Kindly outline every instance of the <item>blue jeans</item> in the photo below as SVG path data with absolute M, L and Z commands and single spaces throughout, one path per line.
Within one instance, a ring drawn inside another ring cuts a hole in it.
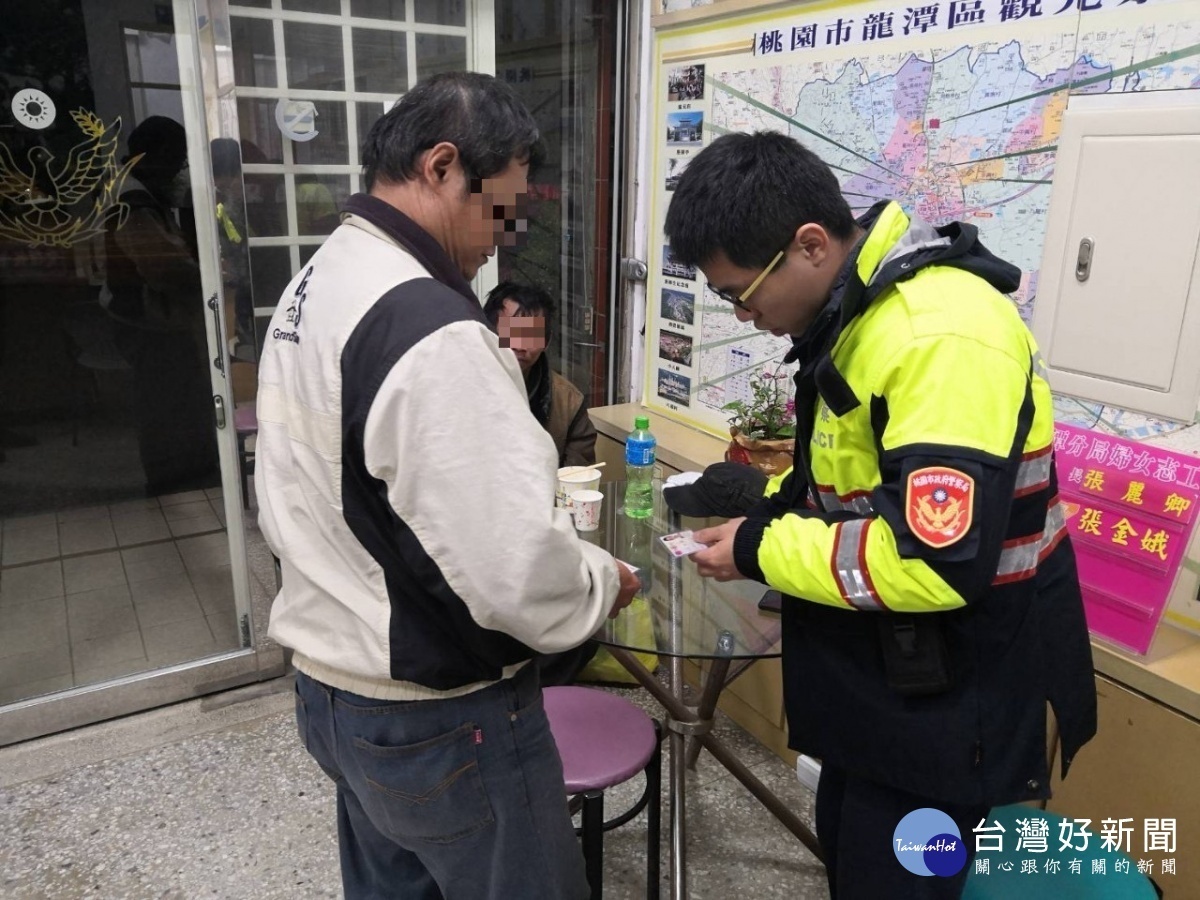
M 306 748 L 336 785 L 339 846 L 344 893 L 348 900 L 397 897 L 406 900 L 574 900 L 589 896 L 582 856 L 569 815 L 561 763 L 545 714 L 535 666 L 529 664 L 515 677 L 460 698 L 406 702 L 375 700 L 330 687 L 297 672 L 296 703 L 299 733 Z

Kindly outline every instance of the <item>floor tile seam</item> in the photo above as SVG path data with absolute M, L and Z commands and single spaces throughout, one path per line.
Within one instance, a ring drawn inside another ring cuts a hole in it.
M 194 588 L 192 598 L 185 597 L 168 600 L 152 600 L 141 604 L 134 599 L 134 609 L 139 631 L 144 635 L 145 629 L 169 625 L 196 617 L 194 616 L 184 616 L 162 621 L 153 624 L 149 624 L 143 620 L 152 616 L 151 609 L 155 610 L 166 605 L 190 599 L 196 604 L 200 616 L 206 616 L 198 598 L 194 596 Z
M 76 682 L 75 686 L 80 687 L 96 682 L 85 682 L 81 684 L 77 672 L 84 672 L 88 671 L 87 667 L 80 667 L 75 659 L 77 655 L 75 641 L 69 644 L 72 666 L 72 678 Z M 137 631 L 139 643 L 142 649 L 142 660 L 148 660 L 143 633 L 140 624 Z M 114 638 L 120 635 L 132 634 L 132 631 L 124 631 L 106 635 L 98 635 L 90 640 L 98 640 L 102 638 Z M 116 664 L 136 661 L 136 657 L 128 660 L 116 660 Z M 79 646 L 82 651 L 84 641 L 80 641 Z M 94 666 L 91 668 L 98 668 L 101 666 Z
M 181 619 L 170 622 L 164 622 L 149 628 L 162 628 L 178 624 L 184 621 L 195 621 L 198 619 L 204 622 L 208 634 L 211 641 L 216 645 L 218 640 L 208 620 L 208 614 L 203 611 L 202 605 L 200 616 L 187 619 Z M 145 634 L 143 630 L 143 643 L 145 643 Z M 149 651 L 147 648 L 147 656 L 149 659 Z M 193 651 L 184 651 L 188 653 Z
M 218 534 L 227 533 L 227 527 L 222 527 L 192 534 L 182 535 L 151 539 L 131 544 L 63 554 L 62 553 L 50 558 L 32 560 L 6 565 L 0 563 L 0 574 L 13 570 L 25 568 L 36 565 L 42 565 L 57 561 L 61 564 L 64 560 L 75 560 L 114 552 L 119 553 L 125 550 L 131 550 L 168 542 L 177 544 L 180 539 L 186 539 L 206 537 Z

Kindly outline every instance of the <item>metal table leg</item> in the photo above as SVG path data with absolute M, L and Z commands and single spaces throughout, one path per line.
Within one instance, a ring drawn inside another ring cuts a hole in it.
M 687 896 L 686 849 L 686 785 L 685 744 L 686 736 L 678 727 L 680 723 L 672 717 L 667 722 L 670 750 L 669 767 L 670 787 L 669 791 L 671 848 L 670 861 L 671 900 L 684 900 Z M 682 702 L 682 658 L 672 657 L 670 666 L 672 690 Z
M 686 841 L 686 734 L 679 726 L 691 720 L 691 716 L 679 717 L 672 714 L 667 723 L 670 745 L 670 802 L 671 866 L 670 887 L 672 900 L 687 900 Z M 670 561 L 668 586 L 670 647 L 677 648 L 683 647 L 682 563 L 677 557 Z M 672 654 L 669 667 L 671 696 L 677 705 L 685 709 L 684 696 L 683 658 Z M 672 531 L 678 531 L 680 518 L 672 511 L 669 515 Z
M 795 835 L 818 860 L 825 861 L 815 835 L 801 819 L 778 799 L 720 740 L 710 733 L 711 721 L 702 723 L 697 714 L 698 710 L 687 706 L 651 674 L 630 651 L 615 647 L 608 647 L 610 652 L 647 690 L 662 705 L 669 715 L 668 727 L 672 729 L 672 754 L 676 749 L 675 738 L 681 743 L 685 731 L 691 734 L 787 828 Z M 671 783 L 672 811 L 674 815 L 676 796 L 681 817 L 683 812 L 684 793 L 676 794 L 675 770 L 673 762 Z M 672 851 L 673 876 L 676 866 L 683 868 L 685 847 L 679 847 L 678 855 L 673 842 Z M 686 881 L 675 882 L 673 877 L 673 899 L 686 897 Z M 678 885 L 682 886 L 682 893 L 674 889 Z
M 720 655 L 732 652 L 734 641 L 733 635 L 728 632 L 723 632 L 719 637 L 714 657 L 704 679 L 702 691 L 696 713 L 698 721 L 711 726 L 720 694 L 727 682 L 727 675 L 731 661 L 728 655 Z M 702 745 L 698 738 L 694 738 L 688 744 L 685 760 L 687 769 L 694 770 Z

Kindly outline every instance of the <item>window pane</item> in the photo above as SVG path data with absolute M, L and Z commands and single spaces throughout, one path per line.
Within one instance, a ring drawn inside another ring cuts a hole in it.
M 289 247 L 250 247 L 251 273 L 255 308 L 268 308 L 276 306 L 293 273 L 291 267 Z
M 307 245 L 300 245 L 299 252 L 302 268 L 309 262 L 316 251 L 320 248 L 321 244 L 311 244 Z
M 349 160 L 349 148 L 347 132 L 346 104 L 338 101 L 313 101 L 317 114 L 317 137 L 307 142 L 293 142 L 293 154 L 295 162 L 302 165 L 319 164 L 347 164 Z
M 274 40 L 272 23 L 268 20 L 231 17 L 231 27 L 235 82 L 238 86 L 275 87 L 277 82 Z
M 283 175 L 250 174 L 244 176 L 247 217 L 251 237 L 283 236 L 287 234 L 286 197 Z
M 611 156 L 596 149 L 610 147 L 614 81 L 611 73 L 613 48 L 617 42 L 614 16 L 595 14 L 612 6 L 585 0 L 496 0 L 496 76 L 511 84 L 537 119 L 547 153 L 530 186 L 535 202 L 530 205 L 528 238 L 523 246 L 498 250 L 500 278 L 536 283 L 550 292 L 560 304 L 550 355 L 561 373 L 583 390 L 591 407 L 611 400 L 606 396 L 609 234 L 613 173 Z
M 339 223 L 339 210 L 350 195 L 350 176 L 296 175 L 296 196 L 298 231 L 300 235 L 330 234 Z
M 290 22 L 285 22 L 284 31 L 288 84 L 289 88 L 305 88 L 327 90 L 343 90 L 345 85 L 342 40 L 342 29 L 338 27 Z
M 417 22 L 445 25 L 454 25 L 461 26 L 465 25 L 465 0 L 416 0 L 415 17 Z
M 177 122 L 183 122 L 182 94 L 178 89 L 138 88 L 131 88 L 135 121 L 140 122 L 151 116 L 165 116 Z
M 269 332 L 271 317 L 266 315 L 255 317 L 256 352 L 255 359 L 261 359 L 264 347 L 266 337 Z M 267 308 L 273 308 L 275 304 L 274 300 Z
M 178 61 L 173 33 L 125 28 L 127 58 L 131 81 L 179 85 Z
M 419 80 L 437 73 L 451 71 L 460 71 L 466 69 L 466 38 L 441 35 L 417 34 L 416 40 L 417 74 Z
M 340 15 L 340 0 L 283 0 L 282 5 L 283 9 L 292 11 Z
M 239 98 L 237 102 L 238 110 L 239 129 L 242 136 L 243 161 L 248 164 L 253 162 L 281 164 L 283 160 L 282 151 L 282 136 L 276 124 L 275 113 L 276 100 L 257 98 Z
M 268 9 L 271 8 L 271 0 L 236 0 L 230 5 L 238 5 L 247 7 Z
M 361 148 L 372 126 L 384 113 L 384 103 L 361 101 L 356 104 L 356 113 L 358 124 L 358 132 L 359 146 L 356 150 L 356 157 L 351 161 L 355 164 L 361 164 Z
M 407 34 L 400 32 L 352 28 L 355 88 L 359 91 L 385 93 L 397 96 L 407 90 Z
M 405 5 L 405 0 L 351 0 L 351 14 L 357 17 L 372 18 L 396 21 L 402 21 L 406 18 Z

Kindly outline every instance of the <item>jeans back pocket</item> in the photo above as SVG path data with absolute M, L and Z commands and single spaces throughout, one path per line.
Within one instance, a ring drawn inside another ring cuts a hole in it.
M 449 732 L 411 744 L 393 745 L 372 741 L 363 735 L 353 737 L 354 763 L 362 780 L 362 790 L 357 793 L 372 821 L 379 830 L 401 843 L 412 841 L 448 843 L 468 836 L 494 823 L 493 812 L 481 777 L 476 749 L 475 725 L 467 723 Z

